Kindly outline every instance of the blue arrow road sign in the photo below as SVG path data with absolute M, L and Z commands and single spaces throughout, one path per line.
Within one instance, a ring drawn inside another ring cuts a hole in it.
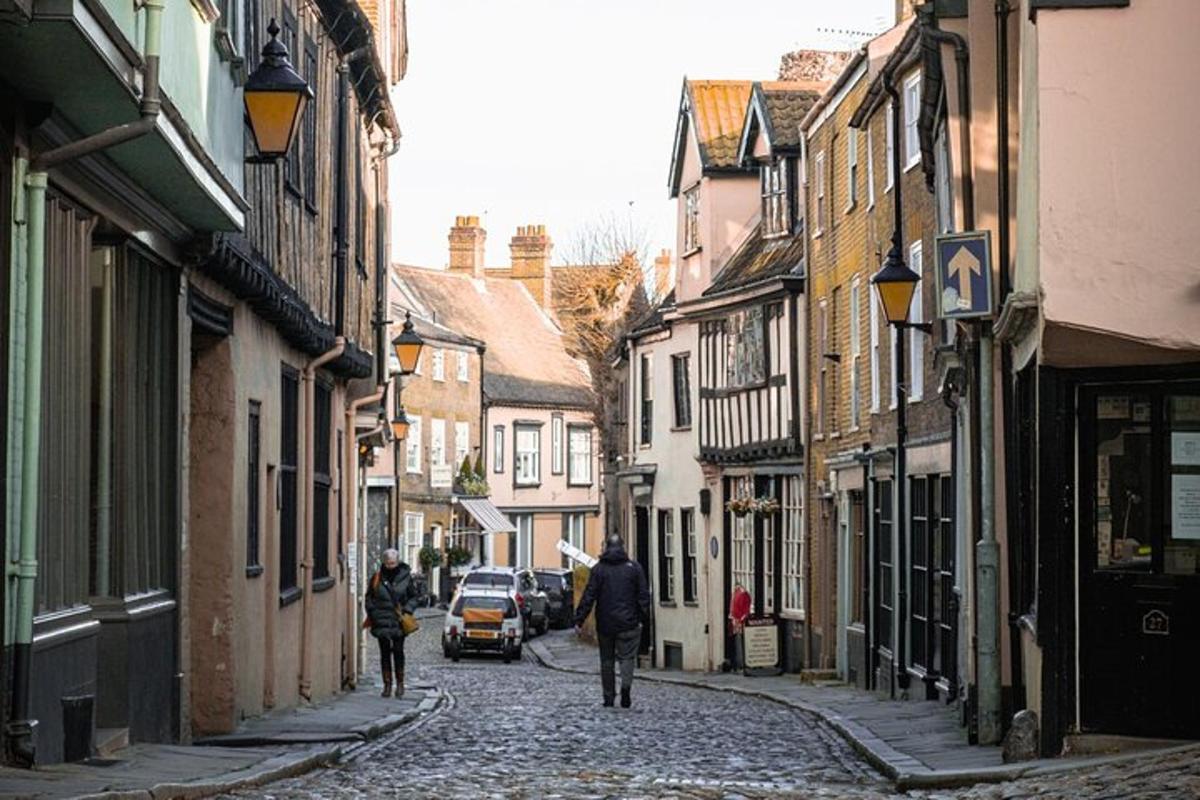
M 988 231 L 976 231 L 940 236 L 936 238 L 938 313 L 939 318 L 957 319 L 989 317 L 993 314 L 992 293 L 992 274 L 990 254 L 990 236 Z

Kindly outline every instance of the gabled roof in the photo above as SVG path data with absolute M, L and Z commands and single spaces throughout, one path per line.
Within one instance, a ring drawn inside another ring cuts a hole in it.
M 804 254 L 805 234 L 766 238 L 763 234 L 763 228 L 760 222 L 754 229 L 713 280 L 710 286 L 702 293 L 702 297 L 711 297 L 788 275 L 799 276 L 804 275 Z
M 676 307 L 676 296 L 674 288 L 644 316 L 631 327 L 628 338 L 635 338 L 658 330 L 663 327 L 666 313 Z
M 507 279 L 487 278 L 479 279 L 444 271 L 407 266 L 394 266 L 393 273 L 401 283 L 400 304 L 412 314 L 485 343 L 483 390 L 487 402 L 493 404 L 544 407 L 589 408 L 594 405 L 591 381 L 586 365 L 568 354 L 562 331 L 534 300 L 522 283 Z
M 805 81 L 776 81 L 772 82 L 755 82 L 746 112 L 738 153 L 739 162 L 746 164 L 752 159 L 755 141 L 760 129 L 766 138 L 773 154 L 794 154 L 800 152 L 802 136 L 800 129 L 800 124 L 808 112 L 820 98 L 824 84 Z
M 738 156 L 738 146 L 741 140 L 743 123 L 752 85 L 751 81 L 717 80 L 690 80 L 684 79 L 669 179 L 670 194 L 672 198 L 678 195 L 689 130 L 694 129 L 698 144 L 702 168 L 705 173 L 742 171 Z

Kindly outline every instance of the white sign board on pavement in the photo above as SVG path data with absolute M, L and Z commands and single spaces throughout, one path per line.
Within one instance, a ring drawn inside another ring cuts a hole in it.
M 590 569 L 594 567 L 598 560 L 566 541 L 560 539 L 556 544 L 557 549 L 569 558 L 584 565 Z

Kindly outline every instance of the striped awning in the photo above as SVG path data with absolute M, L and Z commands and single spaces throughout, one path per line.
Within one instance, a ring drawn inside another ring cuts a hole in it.
M 455 501 L 464 508 L 479 524 L 484 533 L 506 533 L 515 532 L 516 528 L 506 516 L 486 497 L 459 497 Z

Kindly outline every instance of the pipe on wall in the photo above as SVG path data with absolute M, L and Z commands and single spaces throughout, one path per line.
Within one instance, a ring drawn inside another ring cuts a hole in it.
M 359 438 L 356 434 L 356 417 L 360 408 L 379 402 L 384 398 L 387 388 L 386 383 L 380 383 L 373 394 L 351 402 L 347 405 L 345 415 L 345 440 L 340 489 L 343 498 L 342 509 L 342 529 L 347 545 L 352 541 L 356 547 L 345 547 L 345 551 L 355 562 L 351 570 L 355 578 L 349 588 L 350 600 L 347 604 L 347 636 L 354 639 L 347 648 L 347 683 L 352 688 L 356 686 L 359 672 L 359 653 L 362 633 L 359 626 L 358 603 L 361 596 L 359 586 L 365 583 L 365 535 L 360 535 L 357 524 L 357 497 L 356 464 Z
M 303 572 L 302 618 L 300 644 L 300 661 L 299 694 L 306 701 L 312 701 L 312 653 L 311 642 L 313 591 L 314 508 L 313 484 L 315 449 L 315 376 L 318 369 L 341 356 L 348 344 L 343 336 L 337 336 L 332 348 L 306 364 L 302 372 L 305 434 L 304 455 L 299 477 L 304 504 L 302 543 L 303 547 L 300 565 Z
M 25 177 L 25 221 L 28 226 L 26 261 L 26 309 L 24 375 L 24 418 L 21 439 L 21 466 L 19 554 L 16 570 L 17 614 L 14 645 L 12 712 L 8 727 L 10 755 L 15 763 L 31 766 L 36 759 L 35 720 L 30 719 L 31 703 L 30 694 L 35 582 L 38 568 L 37 559 L 42 379 L 45 261 L 45 219 L 49 169 L 145 135 L 153 130 L 161 108 L 159 73 L 161 42 L 161 17 L 166 0 L 145 0 L 145 32 L 143 82 L 138 120 L 110 128 L 35 156 Z

